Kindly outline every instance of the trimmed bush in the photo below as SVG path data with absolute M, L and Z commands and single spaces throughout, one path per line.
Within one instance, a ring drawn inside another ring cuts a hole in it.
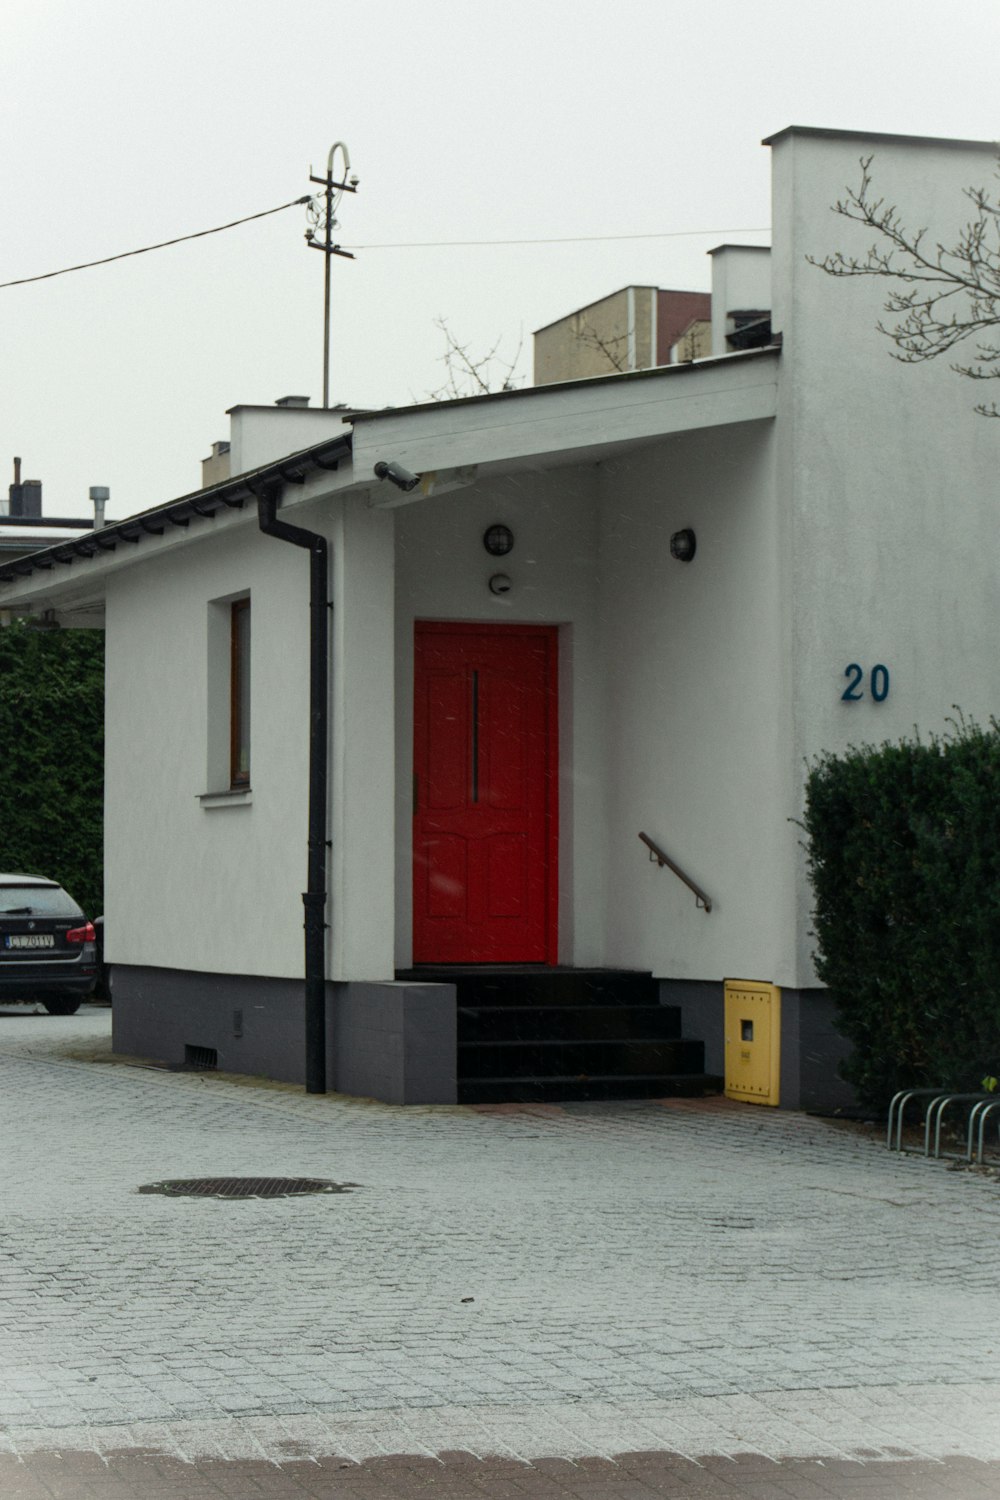
M 19 622 L 0 630 L 0 870 L 44 875 L 61 883 L 91 917 L 102 914 L 103 899 L 104 637 L 100 630 L 38 631 Z
M 838 1027 L 854 1048 L 842 1071 L 866 1104 L 883 1107 L 900 1087 L 941 1085 L 965 1091 L 979 1088 L 984 1074 L 1000 1074 L 1000 734 L 994 722 L 987 730 L 962 721 L 949 739 L 854 748 L 844 755 L 824 757 L 808 774 L 805 822 L 814 895 L 818 974 L 838 1003 Z

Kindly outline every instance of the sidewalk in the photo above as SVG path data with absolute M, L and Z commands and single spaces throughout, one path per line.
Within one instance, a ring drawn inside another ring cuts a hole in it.
M 644 1495 L 1000 1496 L 996 1261 L 1000 1182 L 889 1152 L 843 1126 L 725 1101 L 408 1110 L 243 1081 L 76 1060 L 105 1046 L 109 1012 L 90 1008 L 70 1019 L 0 1011 L 0 1113 L 8 1146 L 0 1236 L 0 1496 L 416 1494 L 643 1499 Z M 237 1202 L 138 1195 L 138 1187 L 167 1178 L 240 1175 L 313 1176 L 359 1185 L 342 1194 Z

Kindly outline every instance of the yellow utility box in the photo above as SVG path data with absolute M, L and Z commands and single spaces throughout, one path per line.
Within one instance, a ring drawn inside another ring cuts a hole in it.
M 727 980 L 725 984 L 724 1017 L 725 1039 L 725 1093 L 727 1097 L 777 1107 L 780 1096 L 780 989 L 774 985 L 749 981 Z

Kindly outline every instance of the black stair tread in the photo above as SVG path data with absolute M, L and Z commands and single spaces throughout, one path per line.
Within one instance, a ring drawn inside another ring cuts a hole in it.
M 460 1044 L 457 1057 L 459 1078 L 531 1078 L 561 1076 L 565 1078 L 693 1075 L 704 1073 L 704 1046 L 700 1040 L 648 1039 L 529 1041 Z
M 397 978 L 425 982 L 449 983 L 455 986 L 457 1004 L 462 1007 L 575 1006 L 653 1004 L 659 999 L 659 985 L 649 971 L 599 968 L 580 969 L 539 966 L 479 966 L 429 967 L 420 970 L 398 971 Z
M 506 1084 L 519 1086 L 526 1083 L 542 1085 L 557 1083 L 592 1082 L 627 1083 L 643 1082 L 658 1083 L 666 1082 L 687 1084 L 692 1082 L 717 1084 L 721 1091 L 725 1081 L 717 1075 L 680 1073 L 674 1074 L 640 1074 L 624 1075 L 595 1073 L 578 1075 L 554 1075 L 550 1076 L 536 1075 L 530 1078 L 518 1077 L 473 1077 L 461 1079 L 460 1083 L 470 1084 L 487 1083 L 492 1086 Z
M 662 1005 L 658 1001 L 633 1003 L 625 1005 L 615 1005 L 602 999 L 595 1005 L 589 1002 L 555 1005 L 534 1004 L 522 1005 L 492 1005 L 480 1002 L 472 1003 L 459 1002 L 458 1009 L 460 1013 L 502 1012 L 506 1014 L 529 1013 L 535 1015 L 549 1011 L 562 1013 L 576 1008 L 585 1011 L 602 1008 L 613 1010 L 626 1010 L 638 1012 L 659 1013 L 680 1008 Z
M 625 1047 L 637 1046 L 666 1047 L 677 1047 L 695 1040 L 693 1037 L 512 1037 L 499 1041 L 459 1041 L 459 1052 L 471 1052 L 472 1047 L 489 1047 L 490 1052 L 499 1052 L 506 1047 L 553 1047 Z
M 617 1077 L 607 1076 L 460 1080 L 458 1089 L 459 1104 L 523 1102 L 570 1102 L 596 1098 L 611 1101 L 616 1099 L 674 1097 L 701 1097 L 723 1091 L 723 1080 L 715 1075 L 636 1075 Z
M 457 1033 L 459 1046 L 539 1041 L 564 1042 L 582 1041 L 613 1043 L 624 1041 L 682 1041 L 682 1016 L 680 1008 L 653 1003 L 649 1005 L 459 1006 L 457 1012 Z
M 619 976 L 604 978 L 566 974 L 541 978 L 506 979 L 498 977 L 458 981 L 456 985 L 456 1004 L 462 1008 L 577 1007 L 651 1005 L 659 1002 L 658 982 L 645 975 Z
M 457 1009 L 459 1037 L 469 1033 L 484 1037 L 526 1035 L 557 1037 L 579 1029 L 581 1036 L 598 1036 L 604 1027 L 609 1035 L 661 1033 L 667 1030 L 678 1037 L 681 1027 L 681 1009 L 677 1007 L 654 1003 L 646 1005 L 602 1005 L 520 1006 L 459 1005 Z
M 608 978 L 620 976 L 626 978 L 652 978 L 652 971 L 626 968 L 560 966 L 556 965 L 429 965 L 397 970 L 395 975 L 398 980 L 440 979 L 446 981 L 450 979 L 507 978 L 511 979 L 568 976 Z

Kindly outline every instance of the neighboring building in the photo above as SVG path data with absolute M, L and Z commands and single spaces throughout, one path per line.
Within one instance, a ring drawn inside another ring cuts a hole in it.
M 534 385 L 539 385 L 640 370 L 670 363 L 672 347 L 694 320 L 711 318 L 711 295 L 703 292 L 667 290 L 649 286 L 629 286 L 534 332 Z
M 724 1070 L 724 982 L 748 1009 L 729 1034 L 731 1063 L 752 1047 L 758 996 L 780 991 L 781 1103 L 829 1109 L 846 1102 L 830 999 L 817 985 L 800 827 L 805 766 L 820 753 L 945 727 L 955 705 L 985 721 L 1000 703 L 1000 657 L 996 651 L 996 435 L 945 363 L 903 368 L 876 331 L 884 295 L 877 282 L 835 282 L 807 264 L 807 254 L 865 253 L 867 234 L 829 211 L 871 153 L 877 182 L 935 237 L 946 238 L 965 184 L 988 178 L 994 145 L 794 128 L 773 136 L 774 251 L 725 246 L 712 255 L 714 348 L 708 359 L 352 418 L 299 411 L 234 408 L 231 477 L 126 521 L 0 570 L 0 607 L 92 621 L 103 608 L 107 632 L 106 913 L 118 1050 L 291 1079 L 303 1077 L 302 895 L 306 883 L 310 659 L 311 570 L 323 582 L 321 553 L 260 529 L 283 520 L 330 546 L 331 669 L 312 676 L 331 713 L 328 824 L 311 838 L 314 865 L 330 840 L 319 996 L 326 1006 L 329 1086 L 393 1100 L 447 1102 L 459 1097 L 545 1096 L 545 1087 L 502 1069 L 561 1067 L 563 1090 L 602 1092 L 581 1004 L 565 1007 L 561 1039 L 544 1029 L 577 983 L 594 986 L 605 1055 L 633 1073 L 604 1091 L 666 1093 L 675 1073 Z M 662 1040 L 611 1040 L 616 1010 L 637 972 L 651 974 L 667 1007 L 680 1006 L 687 1043 L 668 1037 L 674 1012 L 643 1005 Z M 668 853 L 711 904 L 650 858 L 640 832 Z M 774 328 L 768 345 L 731 353 L 733 338 Z M 605 970 L 624 971 L 621 991 L 608 995 Z M 462 991 L 463 1042 L 456 1044 L 456 985 Z
M 710 318 L 695 318 L 687 325 L 671 347 L 669 363 L 687 363 L 697 359 L 710 357 L 712 352 L 712 324 Z
M 105 488 L 95 487 L 90 490 L 90 500 L 94 507 L 94 523 L 85 518 L 50 518 L 42 514 L 42 483 L 38 480 L 21 480 L 21 458 L 15 456 L 13 480 L 9 486 L 6 502 L 0 501 L 0 565 L 12 562 L 49 545 L 54 529 L 67 536 L 89 530 L 91 525 L 104 526 L 104 509 L 109 494 Z

